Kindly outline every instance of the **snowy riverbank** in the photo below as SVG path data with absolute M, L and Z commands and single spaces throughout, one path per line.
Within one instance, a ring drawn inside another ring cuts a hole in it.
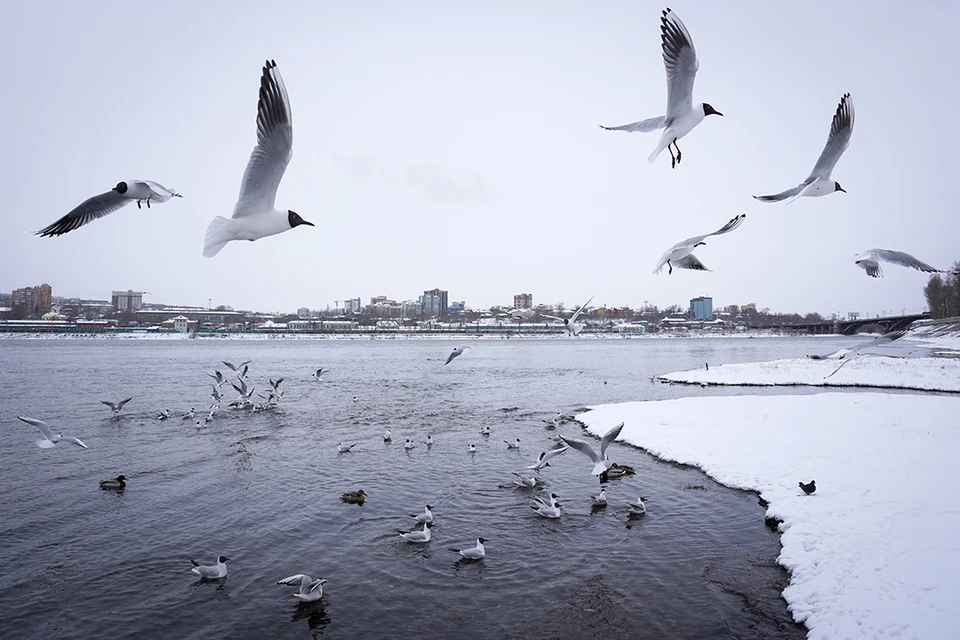
M 699 467 L 723 485 L 758 491 L 768 503 L 767 516 L 781 520 L 782 546 L 779 562 L 791 572 L 791 581 L 783 594 L 795 619 L 806 624 L 812 639 L 897 637 L 929 640 L 960 638 L 960 503 L 960 496 L 952 488 L 950 471 L 960 454 L 960 397 L 867 393 L 824 393 L 810 396 L 706 397 L 597 406 L 576 417 L 596 436 L 622 420 L 626 423 L 620 438 L 663 459 Z M 803 495 L 796 483 L 816 479 L 818 488 L 812 496 Z M 671 509 L 648 494 L 649 509 Z

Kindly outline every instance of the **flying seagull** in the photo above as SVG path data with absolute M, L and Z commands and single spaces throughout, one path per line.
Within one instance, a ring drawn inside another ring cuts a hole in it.
M 112 190 L 87 199 L 63 217 L 36 233 L 42 237 L 59 236 L 74 230 L 92 221 L 119 210 L 131 202 L 136 201 L 139 209 L 144 201 L 149 209 L 151 201 L 161 203 L 168 201 L 172 197 L 182 197 L 181 195 L 155 182 L 146 180 L 120 181 Z
M 562 441 L 588 457 L 594 464 L 592 475 L 600 475 L 606 472 L 612 465 L 606 453 L 607 448 L 619 435 L 625 423 L 621 422 L 605 433 L 601 439 L 599 447 L 599 453 L 597 453 L 589 443 L 576 439 L 560 436 Z
M 239 365 L 235 365 L 229 362 L 225 361 L 221 361 L 224 365 L 230 369 L 235 372 L 239 372 L 244 367 L 252 362 L 252 360 L 242 361 Z
M 673 268 L 709 271 L 692 253 L 697 246 L 705 245 L 705 238 L 730 232 L 740 226 L 747 214 L 740 214 L 730 221 L 717 231 L 699 236 L 689 238 L 674 245 L 662 255 L 653 273 L 658 274 L 665 265 L 669 267 L 668 275 L 672 274 Z
M 215 565 L 203 566 L 191 558 L 191 562 L 194 566 L 190 571 L 204 579 L 219 579 L 227 577 L 227 568 L 225 563 L 230 559 L 225 556 L 219 556 Z
M 828 195 L 837 191 L 846 192 L 839 183 L 830 179 L 833 170 L 841 156 L 849 145 L 854 123 L 854 105 L 849 93 L 845 93 L 841 99 L 833 119 L 826 144 L 810 175 L 801 183 L 795 187 L 773 195 L 753 196 L 761 202 L 777 202 L 802 196 L 817 197 Z
M 72 443 L 85 449 L 88 448 L 81 440 L 71 436 L 64 436 L 61 434 L 54 434 L 48 425 L 44 422 L 40 420 L 27 417 L 17 416 L 20 420 L 37 428 L 43 436 L 43 439 L 36 441 L 37 446 L 41 448 L 52 448 L 59 442 L 63 441 Z
M 876 278 L 884 276 L 879 263 L 881 261 L 918 270 L 927 273 L 947 273 L 921 261 L 909 254 L 899 251 L 875 248 L 863 252 L 855 257 L 855 264 L 863 269 L 868 276 Z
M 699 65 L 692 39 L 684 24 L 668 7 L 661 14 L 661 41 L 667 80 L 667 112 L 665 116 L 660 116 L 625 125 L 610 127 L 600 125 L 602 129 L 632 132 L 649 132 L 659 129 L 664 129 L 658 144 L 647 160 L 652 163 L 665 148 L 670 152 L 672 160 L 671 165 L 674 169 L 681 159 L 681 152 L 676 142 L 689 133 L 708 115 L 723 115 L 706 102 L 694 106 L 692 101 L 693 85 Z M 674 156 L 671 145 L 677 150 Z
M 566 319 L 545 314 L 541 314 L 546 317 L 563 322 L 565 328 L 570 336 L 577 336 L 583 328 L 583 325 L 577 324 L 576 320 L 582 313 L 592 300 L 594 296 L 591 296 L 591 298 L 573 313 L 570 318 Z
M 471 348 L 468 346 L 456 346 L 452 351 L 445 362 L 444 367 L 457 357 L 463 354 L 467 350 Z
M 207 229 L 204 241 L 203 253 L 204 257 L 213 257 L 231 240 L 253 240 L 281 233 L 300 225 L 315 226 L 291 210 L 274 209 L 277 190 L 287 165 L 292 157 L 292 115 L 286 88 L 274 61 L 267 61 L 263 68 L 259 96 L 257 121 L 258 143 L 252 152 L 242 179 L 240 194 L 231 219 L 216 216 Z
M 827 354 L 808 354 L 807 357 L 813 360 L 819 360 L 834 359 L 841 360 L 851 353 L 859 356 L 864 349 L 876 347 L 898 340 L 906 334 L 906 330 L 894 330 L 865 342 L 838 350 Z
M 319 579 L 315 580 L 310 576 L 306 574 L 298 574 L 279 580 L 277 584 L 284 585 L 299 586 L 299 591 L 291 594 L 301 602 L 311 602 L 319 600 L 323 594 L 323 585 L 328 581 L 325 579 Z
M 109 401 L 105 400 L 101 400 L 101 403 L 107 405 L 112 409 L 114 418 L 118 418 L 123 407 L 127 403 L 132 400 L 132 396 L 126 399 L 116 403 Z
M 538 471 L 550 465 L 549 460 L 554 457 L 567 451 L 569 447 L 565 446 L 559 447 L 540 452 L 534 464 L 525 468 L 528 469 Z

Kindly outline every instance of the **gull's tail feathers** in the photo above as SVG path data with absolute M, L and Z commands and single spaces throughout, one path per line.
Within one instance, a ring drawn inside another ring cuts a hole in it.
M 204 241 L 203 256 L 209 258 L 218 254 L 227 243 L 235 239 L 233 231 L 234 221 L 217 215 L 211 222 L 206 232 Z

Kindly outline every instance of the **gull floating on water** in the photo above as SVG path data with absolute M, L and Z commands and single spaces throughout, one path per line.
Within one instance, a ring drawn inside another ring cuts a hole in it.
M 692 96 L 694 81 L 699 65 L 692 39 L 684 24 L 669 7 L 661 13 L 661 35 L 662 51 L 667 77 L 667 115 L 615 127 L 600 126 L 607 130 L 620 130 L 630 132 L 649 132 L 659 129 L 664 129 L 657 146 L 649 157 L 647 162 L 653 162 L 665 148 L 670 152 L 672 160 L 671 166 L 675 168 L 682 158 L 677 141 L 689 133 L 708 115 L 724 115 L 706 103 L 693 105 Z M 677 150 L 674 156 L 671 145 Z
M 432 506 L 428 504 L 425 507 L 424 511 L 418 514 L 409 514 L 415 518 L 416 523 L 421 523 L 428 522 L 432 523 L 434 519 L 431 509 L 432 509 Z
M 566 319 L 546 314 L 541 314 L 545 317 L 560 321 L 564 324 L 564 327 L 567 331 L 569 336 L 577 336 L 583 328 L 583 325 L 577 324 L 576 320 L 582 313 L 592 300 L 594 296 L 592 296 L 589 300 L 578 308 L 571 316 L 572 317 Z
M 106 490 L 123 490 L 126 486 L 126 477 L 122 474 L 115 477 L 117 478 L 103 480 L 99 482 L 99 488 Z
M 292 155 L 292 114 L 286 89 L 275 62 L 267 61 L 263 68 L 259 94 L 257 124 L 258 143 L 252 152 L 243 176 L 239 197 L 230 220 L 218 215 L 210 224 L 205 235 L 203 253 L 204 257 L 214 257 L 229 241 L 242 240 L 252 241 L 287 231 L 300 225 L 315 226 L 291 210 L 275 210 L 275 201 L 278 187 Z
M 864 270 L 868 276 L 876 278 L 884 276 L 879 263 L 882 261 L 928 273 L 946 273 L 948 272 L 934 267 L 917 259 L 911 255 L 904 252 L 884 249 L 874 248 L 858 254 L 855 258 L 855 264 Z
M 520 447 L 520 439 L 518 436 L 513 443 L 506 440 L 502 440 L 507 444 L 508 449 L 519 449 Z
M 588 457 L 594 464 L 592 475 L 601 475 L 609 469 L 612 465 L 606 453 L 609 444 L 615 440 L 619 435 L 625 423 L 621 422 L 604 434 L 600 441 L 599 452 L 595 451 L 591 445 L 584 441 L 560 436 L 561 440 Z
M 805 180 L 795 187 L 773 195 L 753 196 L 761 202 L 776 202 L 794 199 L 801 196 L 818 197 L 828 195 L 837 191 L 846 192 L 839 183 L 830 179 L 833 169 L 842 155 L 849 145 L 851 139 L 855 113 L 852 99 L 848 92 L 842 96 L 834 116 L 826 144 L 811 173 Z
M 191 407 L 190 411 L 182 416 L 182 419 L 186 420 L 187 419 L 193 419 L 195 416 L 195 409 Z
M 408 438 L 409 439 L 406 439 L 404 444 L 404 448 L 408 450 L 414 448 L 415 444 L 413 441 Z
M 126 399 L 116 403 L 110 401 L 102 400 L 101 399 L 101 403 L 107 405 L 112 409 L 114 418 L 118 418 L 120 415 L 120 413 L 125 404 L 132 400 L 132 397 Z
M 409 532 L 401 532 L 400 536 L 411 542 L 420 543 L 426 543 L 430 541 L 431 537 L 430 527 L 431 523 L 427 522 L 423 522 L 423 530 L 416 530 Z
M 512 473 L 517 477 L 513 481 L 515 485 L 525 488 L 534 488 L 537 486 L 538 482 L 537 478 L 532 476 L 529 478 L 517 472 Z
M 387 428 L 383 436 L 383 441 L 388 442 L 392 441 L 392 434 L 389 428 Z
M 319 579 L 315 580 L 310 576 L 306 574 L 298 574 L 279 580 L 276 584 L 281 585 L 299 586 L 299 590 L 291 595 L 296 598 L 301 602 L 311 602 L 320 600 L 323 594 L 323 590 L 322 585 L 326 583 L 327 579 Z
M 646 507 L 644 503 L 642 498 L 638 498 L 636 502 L 628 502 L 626 503 L 630 509 L 631 515 L 642 515 L 646 513 Z
M 429 447 L 433 445 L 434 444 L 434 440 L 433 440 L 431 435 L 428 435 L 426 439 L 425 444 Z
M 458 553 L 465 559 L 470 560 L 482 560 L 485 556 L 485 550 L 484 543 L 488 540 L 479 536 L 475 547 L 473 547 L 462 549 L 451 548 L 451 551 Z
M 157 413 L 157 415 L 158 419 L 162 421 L 167 419 L 171 416 L 169 409 L 165 409 Z
M 475 453 L 477 450 L 475 445 L 471 443 L 469 443 L 467 448 L 467 452 L 470 453 Z
M 215 565 L 203 566 L 191 558 L 191 562 L 194 566 L 191 571 L 202 578 L 209 579 L 220 579 L 227 576 L 227 568 L 225 563 L 230 559 L 225 556 L 219 556 Z
M 131 180 L 120 182 L 111 190 L 87 199 L 57 221 L 35 233 L 45 237 L 62 235 L 78 228 L 92 221 L 114 212 L 136 200 L 139 209 L 144 201 L 149 209 L 151 202 L 163 203 L 174 197 L 183 197 L 155 182 L 147 180 Z
M 356 443 L 345 445 L 341 443 L 338 443 L 337 446 L 338 453 L 343 453 L 350 452 L 353 447 L 354 447 Z
M 488 426 L 482 426 L 480 430 L 480 434 L 484 436 L 489 436 L 491 433 L 491 428 Z
M 710 271 L 692 253 L 697 246 L 705 245 L 705 238 L 730 232 L 740 226 L 747 214 L 740 214 L 730 221 L 717 231 L 699 236 L 689 238 L 674 245 L 662 255 L 652 274 L 658 274 L 665 265 L 669 267 L 668 275 L 671 275 L 674 268 L 695 270 Z
M 550 503 L 548 504 L 538 499 L 537 500 L 537 504 L 531 506 L 537 514 L 544 518 L 555 519 L 560 518 L 561 514 L 561 509 L 559 504 L 556 500 L 556 494 L 551 494 Z
M 444 364 L 445 366 L 457 357 L 463 354 L 465 351 L 470 349 L 472 347 L 466 346 L 459 346 L 454 348 L 448 357 Z
M 40 420 L 27 417 L 17 416 L 20 420 L 37 428 L 44 438 L 36 441 L 37 446 L 44 449 L 53 447 L 58 443 L 62 441 L 71 443 L 85 449 L 88 448 L 81 440 L 71 436 L 64 436 L 61 434 L 55 434 L 46 423 Z
M 605 488 L 601 488 L 601 490 L 599 494 L 595 496 L 591 496 L 592 505 L 596 507 L 603 507 L 607 506 L 607 500 L 605 492 Z

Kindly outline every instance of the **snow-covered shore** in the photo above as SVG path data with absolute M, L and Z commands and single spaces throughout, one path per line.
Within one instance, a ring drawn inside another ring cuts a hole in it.
M 915 390 L 960 392 L 960 359 L 934 358 L 918 358 L 900 359 L 872 356 L 852 359 L 848 361 L 833 359 L 818 360 L 802 359 L 788 359 L 769 362 L 718 365 L 709 368 L 664 374 L 658 377 L 661 381 L 695 384 L 749 386 L 779 386 L 800 385 L 813 386 L 898 388 Z
M 960 392 L 960 323 L 953 321 L 930 321 L 917 324 L 902 337 L 894 341 L 877 340 L 864 342 L 863 337 L 848 337 L 844 347 L 833 354 L 816 354 L 820 359 L 788 359 L 757 363 L 724 364 L 696 370 L 666 373 L 658 377 L 661 381 L 702 385 L 777 386 L 799 385 L 829 387 L 869 387 L 952 392 Z
M 768 503 L 767 516 L 781 520 L 782 546 L 779 562 L 791 572 L 791 580 L 783 595 L 795 620 L 806 623 L 810 638 L 914 638 L 926 640 L 960 638 L 960 494 L 955 489 L 954 463 L 960 456 L 960 398 L 914 394 L 826 393 L 800 396 L 771 396 L 705 397 L 597 406 L 577 417 L 591 433 L 599 436 L 620 420 L 626 423 L 620 438 L 663 459 L 696 466 L 724 485 L 758 491 Z M 811 497 L 803 494 L 796 483 L 816 479 L 818 489 Z M 650 509 L 671 509 L 650 494 Z M 615 461 L 615 448 L 608 451 Z

